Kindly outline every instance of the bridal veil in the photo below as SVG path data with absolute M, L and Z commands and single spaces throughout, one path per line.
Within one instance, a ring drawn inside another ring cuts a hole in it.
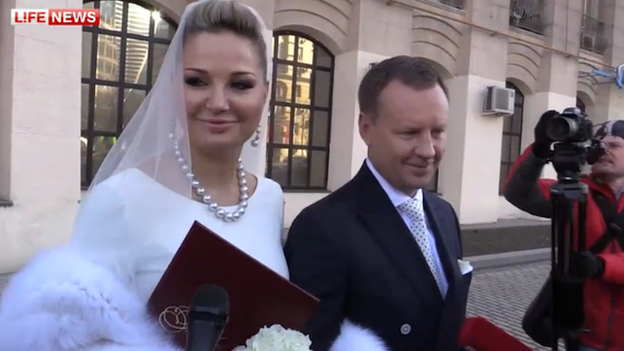
M 171 42 L 154 85 L 136 112 L 115 143 L 97 172 L 83 201 L 78 212 L 74 233 L 86 241 L 85 232 L 89 232 L 100 223 L 105 223 L 109 220 L 114 220 L 119 211 L 104 211 L 91 196 L 95 188 L 115 175 L 118 181 L 123 182 L 123 172 L 130 169 L 138 169 L 161 185 L 187 198 L 192 198 L 192 162 L 190 154 L 189 137 L 184 97 L 183 66 L 184 34 L 189 16 L 199 4 L 212 1 L 232 1 L 230 0 L 201 0 L 187 5 L 177 30 Z M 264 162 L 264 154 L 261 146 L 255 147 L 248 141 L 244 145 L 241 157 L 246 169 L 255 172 Z M 256 10 L 246 6 L 256 17 L 260 31 L 268 42 L 265 25 Z M 266 115 L 261 120 L 261 125 L 265 125 Z M 266 63 L 271 62 L 268 50 Z M 267 71 L 270 78 L 270 63 Z M 269 41 L 266 48 L 272 48 Z

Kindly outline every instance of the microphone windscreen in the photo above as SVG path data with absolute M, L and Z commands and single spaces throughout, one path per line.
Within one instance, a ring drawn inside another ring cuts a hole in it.
M 207 284 L 199 287 L 195 292 L 191 300 L 191 303 L 189 307 L 189 312 L 204 313 L 211 314 L 225 318 L 229 317 L 230 311 L 229 296 L 226 290 L 219 286 Z
M 458 342 L 461 347 L 470 347 L 478 351 L 531 351 L 531 349 L 511 335 L 482 317 L 474 317 L 466 319 L 460 331 Z
M 482 317 L 473 317 L 471 318 L 466 318 L 460 330 L 458 338 L 458 342 L 459 346 L 463 347 L 467 347 L 473 344 L 472 338 L 474 326 L 478 318 Z

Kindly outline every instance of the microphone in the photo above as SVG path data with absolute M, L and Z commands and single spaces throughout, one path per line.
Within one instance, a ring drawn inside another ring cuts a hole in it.
M 531 351 L 531 349 L 511 335 L 482 317 L 467 318 L 462 326 L 458 339 L 458 343 L 460 347 L 470 347 L 478 351 Z
M 228 321 L 230 311 L 229 300 L 229 295 L 222 287 L 214 285 L 201 285 L 195 292 L 191 300 L 188 313 L 189 318 L 187 333 L 186 351 L 211 351 L 215 349 L 221 337 L 223 331 Z

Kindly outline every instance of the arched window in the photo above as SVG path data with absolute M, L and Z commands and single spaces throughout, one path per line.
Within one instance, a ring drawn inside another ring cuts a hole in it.
M 149 6 L 137 2 L 106 0 L 85 1 L 84 8 L 100 8 L 100 25 L 96 27 L 84 27 L 83 32 L 82 56 L 81 169 L 81 182 L 84 187 L 89 185 L 111 147 L 115 144 L 116 139 L 136 111 L 155 81 L 169 44 L 174 34 L 176 25 L 163 17 Z
M 514 112 L 512 116 L 504 117 L 501 160 L 499 184 L 499 195 L 503 193 L 505 182 L 516 159 L 521 154 L 521 143 L 523 116 L 524 94 L 513 84 L 507 81 L 506 88 L 515 90 L 515 95 Z
M 580 112 L 586 113 L 586 106 L 584 102 L 578 97 L 576 99 L 576 107 L 580 109 L 582 111 Z
M 327 186 L 331 115 L 334 57 L 321 43 L 299 33 L 289 32 L 275 32 L 273 39 L 273 78 L 267 147 L 267 164 L 266 175 L 280 184 L 285 190 L 325 190 Z

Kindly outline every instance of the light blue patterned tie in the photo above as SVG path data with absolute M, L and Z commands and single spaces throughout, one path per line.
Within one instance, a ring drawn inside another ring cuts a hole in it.
M 422 200 L 411 199 L 399 205 L 399 209 L 411 220 L 410 230 L 420 248 L 440 291 L 442 291 L 442 286 L 441 279 L 436 268 L 433 256 L 433 254 L 426 227 L 426 220 Z

